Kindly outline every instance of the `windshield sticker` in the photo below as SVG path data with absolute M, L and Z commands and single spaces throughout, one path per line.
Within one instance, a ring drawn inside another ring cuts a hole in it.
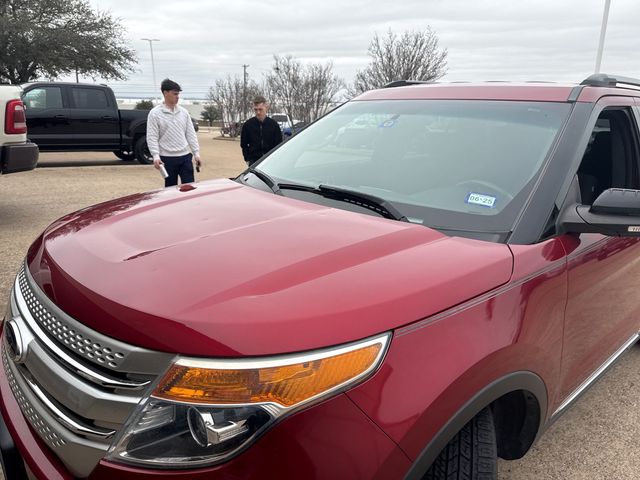
M 485 207 L 492 208 L 495 206 L 496 201 L 496 197 L 479 193 L 472 192 L 467 195 L 465 202 L 469 204 L 473 204 L 478 205 Z
M 385 121 L 379 125 L 379 128 L 389 128 L 393 127 L 396 123 L 399 117 L 398 113 L 394 115 L 389 119 Z

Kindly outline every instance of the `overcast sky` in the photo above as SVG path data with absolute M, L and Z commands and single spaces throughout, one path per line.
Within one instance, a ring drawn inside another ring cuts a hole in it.
M 130 44 L 138 53 L 137 71 L 125 82 L 109 82 L 119 96 L 149 97 L 154 94 L 149 44 L 140 38 L 158 38 L 153 44 L 157 83 L 167 76 L 181 83 L 186 97 L 203 97 L 215 80 L 228 74 L 242 76 L 242 65 L 247 64 L 250 78 L 260 82 L 273 63 L 273 55 L 290 54 L 304 62 L 333 62 L 335 74 L 350 84 L 356 72 L 368 64 L 367 50 L 374 33 L 385 34 L 389 29 L 399 33 L 431 27 L 439 38 L 440 47 L 448 49 L 448 73 L 441 81 L 525 80 L 580 81 L 594 71 L 605 0 L 276 0 L 191 0 L 187 1 L 149 0 L 89 0 L 94 7 L 111 12 L 125 26 Z M 611 0 L 601 72 L 640 78 L 640 0 Z

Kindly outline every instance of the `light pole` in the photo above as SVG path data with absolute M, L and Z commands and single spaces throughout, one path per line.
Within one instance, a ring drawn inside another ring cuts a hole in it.
M 240 119 L 242 123 L 243 122 L 246 121 L 247 113 L 247 76 L 248 78 L 247 72 L 247 68 L 251 65 L 245 64 L 242 65 L 243 69 L 243 107 L 242 111 L 243 115 L 244 118 Z
M 151 38 L 141 38 L 141 40 L 149 42 L 151 57 L 152 70 L 153 78 L 153 88 L 154 96 L 153 96 L 155 99 L 155 94 L 157 87 L 156 81 L 155 66 L 153 51 L 152 43 L 155 41 L 159 41 L 159 39 Z

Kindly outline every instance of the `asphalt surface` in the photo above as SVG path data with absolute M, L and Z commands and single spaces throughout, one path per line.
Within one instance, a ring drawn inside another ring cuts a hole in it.
M 640 479 L 640 346 L 636 345 L 566 413 L 544 433 L 534 447 L 521 461 L 499 461 L 500 480 L 581 479 Z M 0 177 L 0 311 L 4 312 L 10 287 L 29 245 L 44 228 L 58 217 L 91 204 L 133 193 L 160 188 L 163 184 L 160 174 L 151 166 L 117 160 L 111 153 L 83 153 L 42 154 L 37 170 Z M 215 132 L 199 131 L 204 166 L 196 181 L 234 176 L 244 169 L 238 141 L 214 138 Z

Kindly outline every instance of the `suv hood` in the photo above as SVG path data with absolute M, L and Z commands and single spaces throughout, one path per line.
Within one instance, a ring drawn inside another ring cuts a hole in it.
M 423 319 L 507 282 L 512 272 L 512 256 L 508 246 L 446 236 L 429 228 L 316 205 L 259 191 L 225 179 L 126 197 L 76 212 L 52 224 L 30 248 L 27 263 L 38 286 L 65 312 L 99 332 L 142 347 L 197 356 L 265 355 L 314 349 L 360 339 Z

